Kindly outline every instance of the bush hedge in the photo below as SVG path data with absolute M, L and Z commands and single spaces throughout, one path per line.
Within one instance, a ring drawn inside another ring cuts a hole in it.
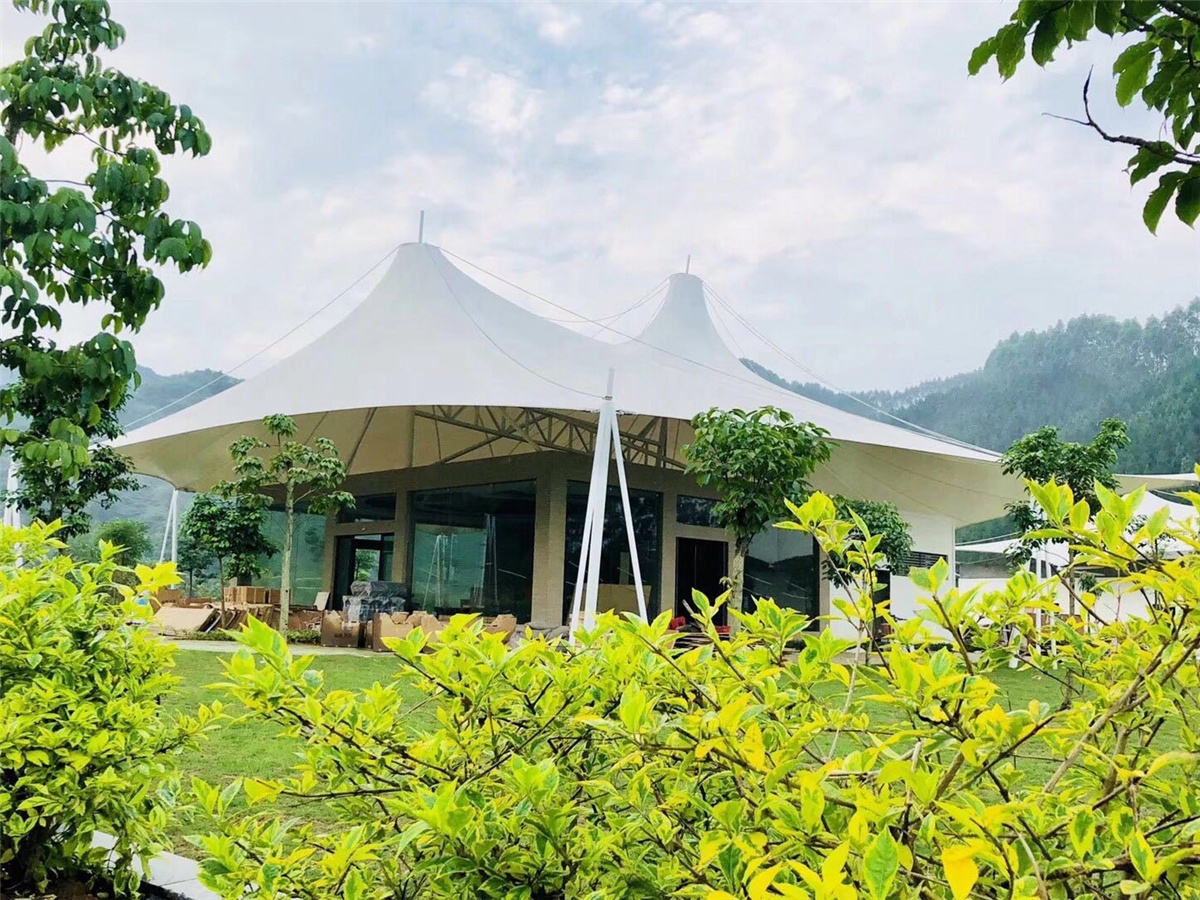
M 170 785 L 175 755 L 213 716 L 212 710 L 176 721 L 164 713 L 159 702 L 173 685 L 171 647 L 150 635 L 139 621 L 149 608 L 135 599 L 175 580 L 171 565 L 123 570 L 115 564 L 116 547 L 104 544 L 97 564 L 75 564 L 55 536 L 59 526 L 36 524 L 24 529 L 0 528 L 0 881 L 8 892 L 20 885 L 42 889 L 51 879 L 103 875 L 119 893 L 132 892 L 139 885 L 133 859 L 160 850 L 175 795 Z M 111 833 L 117 841 L 111 853 L 91 846 L 96 831 Z M 130 575 L 134 588 L 117 582 L 121 575 Z
M 911 574 L 925 595 L 919 616 L 897 623 L 888 649 L 870 665 L 844 661 L 853 640 L 806 632 L 804 617 L 765 600 L 728 641 L 710 625 L 714 604 L 696 597 L 712 644 L 677 651 L 664 616 L 649 624 L 607 616 L 575 645 L 529 640 L 512 649 L 459 617 L 429 646 L 419 631 L 392 644 L 400 664 L 397 679 L 358 693 L 324 689 L 323 677 L 259 622 L 239 636 L 246 648 L 230 660 L 225 690 L 255 713 L 308 740 L 307 758 L 293 775 L 217 789 L 197 783 L 197 796 L 216 824 L 202 839 L 204 883 L 228 897 L 463 898 L 663 898 L 826 900 L 913 898 L 1056 900 L 1120 897 L 1200 898 L 1200 686 L 1200 559 L 1192 552 L 1167 561 L 1146 551 L 1167 534 L 1192 551 L 1200 545 L 1196 529 L 1171 530 L 1164 516 L 1130 529 L 1138 500 L 1101 491 L 1103 509 L 1093 522 L 1065 488 L 1052 485 L 1034 491 L 1048 514 L 1047 537 L 1072 541 L 1080 565 L 1105 566 L 1154 599 L 1146 619 L 1104 621 L 1090 592 L 1077 598 L 1090 617 L 1088 628 L 1057 627 L 1057 656 L 1033 632 L 1032 609 L 1052 610 L 1052 587 L 1022 573 L 994 594 L 957 590 L 944 563 Z M 891 619 L 885 603 L 871 610 L 878 540 L 837 517 L 832 499 L 815 494 L 787 525 L 810 532 L 844 566 L 855 591 L 840 609 L 862 635 L 873 612 Z M 280 816 L 271 805 L 280 796 L 340 803 L 355 826 L 330 832 Z M 996 677 L 1013 661 L 1060 685 L 1054 701 L 1008 706 Z M 403 686 L 416 687 L 438 710 L 436 728 L 416 734 L 405 726 L 412 709 Z

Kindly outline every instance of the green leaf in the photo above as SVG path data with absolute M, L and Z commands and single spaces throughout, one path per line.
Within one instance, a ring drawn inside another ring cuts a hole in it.
M 1128 849 L 1130 860 L 1144 883 L 1154 883 L 1161 872 L 1154 854 L 1142 832 L 1139 830 L 1134 833 Z
M 1040 66 L 1044 66 L 1053 59 L 1053 54 L 1063 37 L 1066 15 L 1066 9 L 1058 9 L 1043 16 L 1039 21 L 1035 30 L 1031 48 L 1031 54 L 1034 61 Z
M 1117 101 L 1121 107 L 1129 106 L 1134 98 L 1148 83 L 1151 68 L 1155 60 L 1155 45 L 1147 41 L 1129 48 L 1119 56 L 1113 67 L 1113 72 L 1118 76 L 1115 92 Z
M 1089 809 L 1081 809 L 1075 816 L 1071 823 L 1070 830 L 1070 839 L 1077 858 L 1083 860 L 1087 858 L 1091 851 L 1095 841 L 1097 827 L 1095 815 Z
M 888 829 L 883 829 L 868 846 L 863 858 L 864 880 L 873 900 L 885 900 L 889 897 L 899 869 L 900 861 L 898 845 Z
M 968 64 L 968 73 L 973 76 L 978 74 L 983 67 L 996 53 L 996 42 L 995 38 L 988 38 L 978 45 L 971 54 Z
M 1171 199 L 1183 178 L 1183 174 L 1178 172 L 1169 172 L 1161 177 L 1158 185 L 1150 194 L 1144 206 L 1143 213 L 1144 223 L 1151 233 L 1156 233 L 1158 225 L 1168 203 Z
M 1179 188 L 1175 203 L 1175 210 L 1179 219 L 1189 226 L 1193 226 L 1200 215 L 1200 173 L 1193 173 Z
M 1026 39 L 1027 31 L 1025 27 L 1017 22 L 1006 26 L 997 33 L 996 56 L 1000 74 L 1006 80 L 1012 77 L 1026 52 Z
M 1094 19 L 1096 28 L 1104 34 L 1111 36 L 1116 33 L 1120 23 L 1123 0 L 1098 0 L 1095 5 Z

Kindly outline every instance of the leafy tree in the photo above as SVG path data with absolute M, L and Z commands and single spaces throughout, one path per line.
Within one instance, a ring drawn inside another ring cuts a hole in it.
M 113 544 L 117 549 L 112 558 L 119 565 L 129 567 L 146 562 L 153 552 L 153 544 L 149 536 L 147 526 L 141 522 L 129 519 L 117 519 L 103 524 L 98 527 L 95 534 L 98 541 Z
M 183 519 L 181 530 L 181 541 L 201 552 L 210 553 L 217 563 L 221 609 L 225 610 L 224 589 L 228 577 L 251 577 L 261 571 L 260 558 L 272 556 L 278 548 L 266 537 L 267 509 L 263 498 L 252 495 L 223 496 L 208 492 L 195 498 Z
M 1178 528 L 1161 515 L 1127 538 L 1140 497 L 1097 491 L 1102 511 L 1096 515 L 1065 486 L 1050 484 L 1032 490 L 1055 539 L 1079 547 L 1079 565 L 1111 568 L 1130 588 L 1162 596 L 1160 610 L 1082 634 L 1058 621 L 1042 637 L 1066 649 L 1053 655 L 1041 640 L 1011 642 L 1006 631 L 1037 637 L 1029 610 L 1053 608 L 1053 597 L 1026 571 L 993 593 L 957 589 L 946 562 L 911 573 L 920 595 L 917 615 L 899 624 L 880 665 L 842 662 L 852 641 L 809 629 L 806 617 L 764 599 L 729 640 L 713 628 L 714 604 L 698 598 L 699 621 L 712 646 L 681 653 L 666 612 L 652 623 L 607 614 L 576 644 L 529 639 L 509 648 L 473 617 L 456 616 L 434 641 L 420 630 L 392 641 L 398 676 L 355 693 L 339 689 L 262 623 L 250 622 L 221 688 L 250 715 L 306 740 L 304 759 L 288 776 L 197 788 L 198 806 L 215 816 L 199 878 L 222 896 L 307 896 L 353 900 L 513 900 L 696 898 L 715 900 L 1102 900 L 1123 897 L 1175 900 L 1200 897 L 1200 764 L 1194 725 L 1200 709 L 1200 609 L 1196 596 L 1200 556 L 1145 561 L 1136 547 L 1163 536 L 1200 547 L 1195 523 Z M 856 523 L 839 518 L 833 498 L 813 493 L 787 523 L 812 536 L 826 555 L 857 559 L 847 614 L 853 627 L 870 601 L 869 575 L 884 562 Z M 295 817 L 296 800 L 333 804 L 345 826 L 330 828 Z M 438 714 L 426 729 L 405 728 L 415 711 L 433 706 Z M 1011 662 L 1022 668 L 1028 692 L 1014 703 Z M 1074 678 L 1080 693 L 1064 695 L 1063 678 Z
M 23 55 L 0 70 L 0 368 L 18 377 L 0 389 L 0 443 L 21 457 L 25 487 L 22 502 L 41 516 L 64 518 L 77 533 L 87 526 L 82 509 L 92 498 L 111 503 L 113 492 L 130 487 L 128 460 L 111 450 L 89 452 L 89 445 L 119 434 L 116 417 L 137 378 L 133 347 L 121 333 L 136 333 L 163 299 L 164 289 L 155 267 L 165 266 L 183 273 L 207 264 L 212 250 L 195 223 L 171 217 L 163 208 L 170 190 L 160 174 L 160 156 L 183 152 L 202 157 L 212 144 L 204 127 L 187 106 L 176 106 L 161 89 L 103 65 L 99 52 L 118 48 L 126 36 L 103 0 L 14 0 L 15 8 L 48 16 L 46 28 L 26 43 Z M 73 180 L 37 178 L 26 161 L 32 154 L 85 145 L 91 148 L 90 165 Z M 88 339 L 62 346 L 56 339 L 66 309 L 85 306 L 101 310 L 101 330 Z
M 233 497 L 270 499 L 263 492 L 273 485 L 282 486 L 285 518 L 281 582 L 280 631 L 285 632 L 290 608 L 293 549 L 297 505 L 303 505 L 314 514 L 323 514 L 354 506 L 354 496 L 340 489 L 347 475 L 347 466 L 340 458 L 334 442 L 327 438 L 317 438 L 311 446 L 295 440 L 296 428 L 294 420 L 285 415 L 272 415 L 263 418 L 263 425 L 270 438 L 270 442 L 251 436 L 240 438 L 231 445 L 230 452 L 234 462 L 235 480 L 219 485 L 219 490 Z
M 1115 490 L 1117 486 L 1114 469 L 1119 453 L 1129 442 L 1126 425 L 1118 419 L 1105 419 L 1094 438 L 1087 444 L 1063 441 L 1055 427 L 1046 426 L 1016 441 L 1002 457 L 1002 471 L 1006 474 L 1014 474 L 1036 484 L 1052 482 L 1069 487 L 1075 499 L 1088 507 L 1090 516 L 1101 510 L 1100 489 Z M 1044 530 L 1047 524 L 1046 514 L 1038 505 L 1026 502 L 1008 505 L 1009 515 L 1021 536 Z M 1046 543 L 1046 539 L 1024 537 L 1015 555 L 1017 562 L 1028 562 L 1035 548 Z M 1068 578 L 1069 614 L 1074 617 L 1076 611 L 1076 594 Z
M 177 550 L 177 566 L 179 571 L 187 575 L 187 588 L 189 597 L 195 596 L 195 584 L 212 576 L 212 568 L 218 561 L 209 548 L 199 542 L 193 532 L 183 528 L 180 533 Z
M 829 432 L 813 424 L 796 421 L 790 413 L 771 406 L 752 411 L 712 409 L 693 418 L 694 440 L 684 448 L 688 470 L 701 486 L 713 486 L 722 496 L 714 508 L 714 518 L 734 536 L 734 553 L 730 571 L 731 608 L 738 610 L 742 607 L 745 559 L 754 537 L 778 517 L 788 501 L 800 502 L 811 492 L 807 479 L 818 466 L 830 458 Z
M 1048 64 L 1059 49 L 1098 34 L 1126 39 L 1127 46 L 1113 64 L 1116 101 L 1125 108 L 1139 96 L 1147 108 L 1160 115 L 1162 126 L 1146 137 L 1112 132 L 1094 118 L 1089 101 L 1091 73 L 1083 85 L 1083 118 L 1069 120 L 1088 127 L 1104 141 L 1135 148 L 1127 167 L 1132 185 L 1157 174 L 1158 180 L 1143 208 L 1144 223 L 1154 233 L 1171 198 L 1177 218 L 1192 226 L 1200 215 L 1200 64 L 1196 48 L 1200 43 L 1200 10 L 1193 0 L 1020 0 L 1009 23 L 979 45 L 971 55 L 968 68 L 974 76 L 993 58 L 1004 80 L 1012 76 L 1028 53 L 1040 67 Z
M 118 566 L 131 567 L 148 560 L 154 549 L 145 523 L 130 519 L 113 519 L 86 533 L 72 536 L 66 545 L 69 555 L 78 562 L 97 563 L 101 558 L 100 542 L 113 544 L 117 549 L 109 556 Z
M 23 452 L 16 498 L 18 505 L 33 517 L 46 522 L 63 521 L 63 535 L 77 535 L 86 532 L 91 520 L 87 507 L 94 505 L 106 510 L 116 503 L 121 493 L 138 491 L 143 486 L 133 473 L 131 460 L 111 447 L 104 445 L 91 447 L 86 465 L 76 467 L 64 466 L 59 458 L 39 452 L 37 443 L 30 443 L 31 452 Z M 56 429 L 55 420 L 70 402 L 65 393 L 58 393 L 48 406 L 39 406 L 53 389 L 49 385 L 40 393 L 29 390 L 28 382 L 19 382 L 12 388 L 20 403 L 27 418 L 26 440 L 34 440 L 30 435 L 47 434 Z M 113 410 L 103 410 L 98 421 L 88 429 L 92 440 L 113 440 L 122 433 Z

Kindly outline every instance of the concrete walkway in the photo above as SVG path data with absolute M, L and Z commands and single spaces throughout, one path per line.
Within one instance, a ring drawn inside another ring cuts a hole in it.
M 289 646 L 294 655 L 331 656 L 342 655 L 383 658 L 389 654 L 362 649 L 329 647 L 306 644 L 294 644 Z M 199 640 L 173 639 L 168 637 L 161 638 L 181 650 L 230 654 L 241 648 L 241 645 L 233 641 Z
M 141 863 L 135 860 L 134 865 L 141 872 L 143 879 L 143 895 L 164 896 L 172 900 L 220 900 L 219 895 L 205 887 L 199 882 L 199 864 L 193 860 L 169 853 L 163 853 L 151 859 L 147 871 L 142 870 Z M 93 835 L 93 846 L 111 850 L 116 840 L 109 834 L 98 832 Z

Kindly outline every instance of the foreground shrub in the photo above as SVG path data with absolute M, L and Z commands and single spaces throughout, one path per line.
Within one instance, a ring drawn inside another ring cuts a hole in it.
M 203 881 L 227 897 L 466 898 L 808 898 L 1018 898 L 1200 897 L 1199 671 L 1200 564 L 1193 553 L 1168 562 L 1143 554 L 1167 529 L 1164 516 L 1127 531 L 1138 502 L 1101 491 L 1102 510 L 1093 525 L 1066 488 L 1038 488 L 1052 536 L 1073 541 L 1081 564 L 1106 565 L 1155 598 L 1149 619 L 1057 629 L 1058 654 L 1047 658 L 1028 612 L 1050 606 L 1050 589 L 1025 572 L 991 595 L 955 590 L 944 563 L 912 576 L 927 595 L 919 617 L 893 626 L 896 637 L 875 666 L 841 663 L 851 640 L 805 632 L 805 618 L 764 601 L 728 642 L 707 625 L 712 645 L 676 652 L 664 616 L 650 625 L 607 617 L 575 647 L 532 640 L 510 650 L 468 618 L 457 618 L 428 648 L 419 632 L 392 644 L 400 663 L 396 681 L 357 693 L 324 690 L 322 676 L 259 622 L 240 636 L 247 648 L 229 662 L 227 690 L 252 711 L 309 740 L 306 757 L 293 779 L 245 782 L 222 791 L 197 784 L 201 804 L 217 819 L 217 833 L 204 838 Z M 887 605 L 871 603 L 878 542 L 855 523 L 838 522 L 832 500 L 817 494 L 795 512 L 791 527 L 807 530 L 841 562 L 856 591 L 842 609 L 860 634 Z M 280 795 L 339 803 L 352 826 L 330 831 L 273 816 L 269 806 Z M 1010 708 L 1000 687 L 1014 654 L 1046 697 Z M 438 708 L 432 731 L 411 733 L 408 685 Z M 1173 535 L 1194 549 L 1200 542 L 1193 530 Z M 1019 643 L 1000 640 L 1007 628 L 1024 635 Z M 712 605 L 698 596 L 702 616 L 711 622 Z M 1091 612 L 1096 597 L 1077 598 Z
M 184 746 L 210 715 L 175 722 L 161 710 L 160 701 L 176 680 L 169 675 L 173 650 L 149 634 L 137 621 L 147 608 L 133 599 L 175 581 L 172 566 L 137 567 L 135 589 L 118 584 L 114 545 L 103 546 L 100 563 L 78 565 L 60 552 L 65 545 L 54 538 L 58 526 L 36 524 L 24 529 L 0 528 L 0 880 L 7 890 L 21 884 L 41 889 L 53 878 L 102 874 L 122 893 L 138 887 L 133 858 L 160 850 L 173 796 L 164 786 L 173 766 L 172 752 Z M 105 831 L 116 838 L 113 854 L 91 847 L 94 832 Z

